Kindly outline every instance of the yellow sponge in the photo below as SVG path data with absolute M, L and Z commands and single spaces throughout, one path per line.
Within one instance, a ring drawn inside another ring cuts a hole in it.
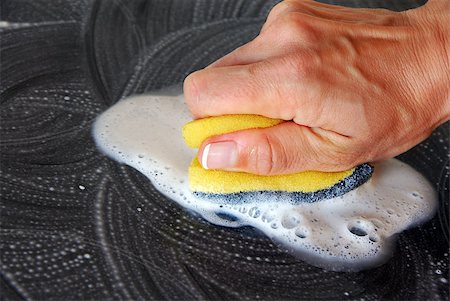
M 187 145 L 192 148 L 199 148 L 203 141 L 212 136 L 233 132 L 246 129 L 257 128 L 264 128 L 273 126 L 281 123 L 283 120 L 269 118 L 258 115 L 222 115 L 224 116 L 210 117 L 197 120 L 187 123 L 183 128 L 183 136 Z
M 286 175 L 264 176 L 240 172 L 231 172 L 216 170 L 205 170 L 195 157 L 189 168 L 189 185 L 192 192 L 203 194 L 232 194 L 262 191 L 295 193 L 299 201 L 314 201 L 337 196 L 352 190 L 366 181 L 371 176 L 373 169 L 370 165 L 364 164 L 353 169 L 340 172 L 330 172 L 308 171 Z M 252 128 L 264 128 L 279 124 L 284 121 L 256 115 L 225 115 L 227 116 L 211 117 L 190 122 L 183 127 L 183 135 L 187 145 L 193 148 L 198 148 L 204 140 L 211 136 Z
M 230 172 L 218 170 L 207 170 L 202 167 L 196 157 L 191 163 L 189 170 L 189 183 L 191 191 L 196 191 L 206 193 L 224 194 L 254 191 L 273 191 L 302 192 L 307 193 L 325 189 L 334 185 L 353 173 L 353 169 L 342 172 L 335 172 L 331 173 L 314 171 L 307 171 L 293 174 L 283 175 L 263 176 L 254 174 L 239 172 Z

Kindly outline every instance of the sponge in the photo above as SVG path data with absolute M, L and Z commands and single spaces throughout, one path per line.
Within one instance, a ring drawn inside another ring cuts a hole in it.
M 192 148 L 199 148 L 203 141 L 212 136 L 233 132 L 246 129 L 259 128 L 264 128 L 273 126 L 282 123 L 284 120 L 268 118 L 258 115 L 252 115 L 242 114 L 240 115 L 226 115 L 201 119 L 187 123 L 183 128 L 183 136 L 187 145 Z
M 368 164 L 364 164 L 349 170 L 338 172 L 305 171 L 293 174 L 283 175 L 264 176 L 240 172 L 233 172 L 205 169 L 200 164 L 197 158 L 194 158 L 189 168 L 189 184 L 190 190 L 199 196 L 211 199 L 223 199 L 223 195 L 233 196 L 227 199 L 234 203 L 243 202 L 247 198 L 252 197 L 256 192 L 262 195 L 269 195 L 281 198 L 287 197 L 295 202 L 312 202 L 339 196 L 359 186 L 368 180 L 373 172 L 373 167 Z M 210 117 L 190 122 L 183 127 L 183 136 L 187 145 L 193 148 L 198 148 L 204 140 L 211 136 L 228 133 L 251 128 L 262 128 L 274 126 L 283 122 L 282 120 L 273 119 L 257 115 L 226 115 L 217 117 Z

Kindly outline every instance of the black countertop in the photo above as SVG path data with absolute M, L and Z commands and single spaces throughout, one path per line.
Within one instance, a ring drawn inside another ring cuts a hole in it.
M 357 273 L 330 272 L 309 265 L 292 257 L 252 228 L 232 229 L 214 226 L 187 212 L 155 190 L 145 177 L 133 169 L 110 160 L 96 149 L 91 136 L 91 125 L 99 114 L 123 97 L 179 83 L 192 71 L 201 68 L 255 36 L 275 1 L 249 0 L 153 0 L 143 1 L 2 0 L 1 5 L 1 120 L 1 178 L 0 255 L 1 299 L 64 300 L 292 300 L 448 300 L 449 247 L 448 192 L 449 122 L 438 128 L 429 139 L 399 157 L 420 171 L 435 185 L 440 195 L 440 208 L 435 217 L 423 225 L 400 234 L 393 259 L 381 267 Z M 334 1 L 351 6 L 380 7 L 401 10 L 421 5 L 413 1 L 355 1 Z

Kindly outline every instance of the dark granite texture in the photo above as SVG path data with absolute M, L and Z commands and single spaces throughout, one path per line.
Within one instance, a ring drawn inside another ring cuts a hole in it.
M 28 299 L 35 300 L 296 300 L 448 300 L 449 247 L 448 166 L 449 124 L 442 125 L 429 139 L 400 157 L 420 171 L 435 185 L 440 194 L 440 210 L 430 222 L 400 234 L 393 259 L 381 267 L 357 273 L 326 272 L 296 259 L 251 228 L 232 229 L 214 226 L 187 212 L 158 193 L 144 176 L 130 167 L 119 164 L 98 153 L 91 136 L 91 127 L 95 117 L 124 96 L 146 92 L 182 81 L 187 74 L 204 66 L 255 36 L 275 1 L 251 0 L 106 0 L 102 1 L 48 0 L 1 0 L 1 20 L 11 23 L 0 23 L 1 72 L 0 149 L 1 154 L 0 247 L 0 284 L 2 300 Z M 396 0 L 368 1 L 338 1 L 347 5 L 390 8 L 400 10 L 417 6 L 422 3 Z

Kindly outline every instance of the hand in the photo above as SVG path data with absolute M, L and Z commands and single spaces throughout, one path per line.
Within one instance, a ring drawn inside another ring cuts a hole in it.
M 187 104 L 195 118 L 228 114 L 257 114 L 289 121 L 271 128 L 248 130 L 213 137 L 204 142 L 199 151 L 200 163 L 206 146 L 210 144 L 207 160 L 209 168 L 248 172 L 265 175 L 292 173 L 305 170 L 339 171 L 353 167 L 361 163 L 380 160 L 395 156 L 409 149 L 424 139 L 439 125 L 450 118 L 450 36 L 450 0 L 429 0 L 424 7 L 399 13 L 380 9 L 357 9 L 326 5 L 312 1 L 291 0 L 282 2 L 272 9 L 260 33 L 256 38 L 207 67 L 188 76 L 183 84 Z

